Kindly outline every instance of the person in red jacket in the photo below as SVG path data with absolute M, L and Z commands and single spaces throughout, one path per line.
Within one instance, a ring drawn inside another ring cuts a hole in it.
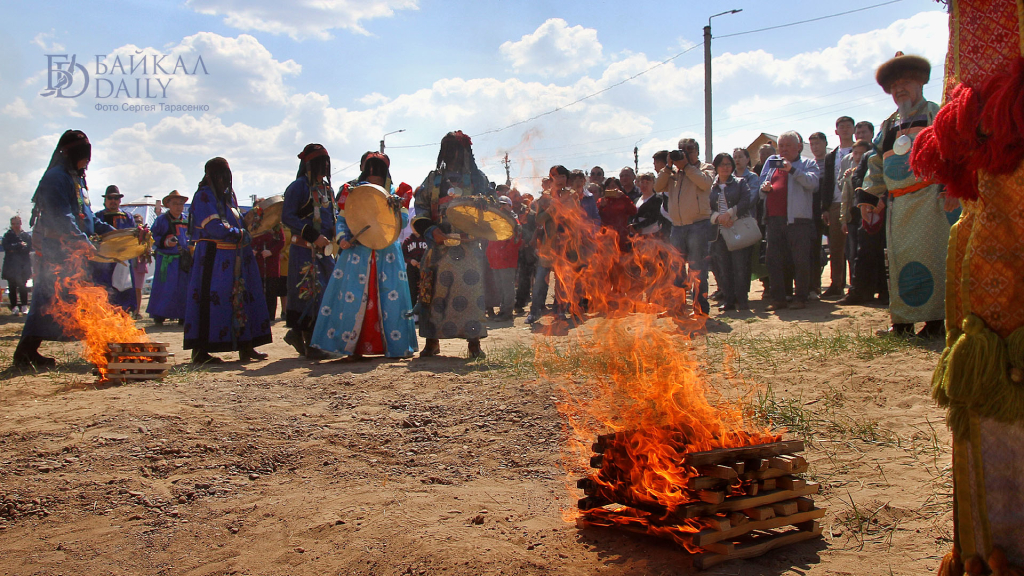
M 618 233 L 618 246 L 621 251 L 626 251 L 630 249 L 629 230 L 630 221 L 637 211 L 636 205 L 629 197 L 622 192 L 621 186 L 616 178 L 609 178 L 605 183 L 605 196 L 598 201 L 598 213 L 603 227 Z
M 501 241 L 490 241 L 487 246 L 486 253 L 489 266 L 489 272 L 492 276 L 492 285 L 495 289 L 487 294 L 487 311 L 492 311 L 493 307 L 497 306 L 499 311 L 495 319 L 499 321 L 512 321 L 516 294 L 515 281 L 522 238 L 520 228 L 517 224 L 515 230 L 511 238 Z M 498 201 L 502 209 L 515 219 L 512 201 L 506 196 L 501 196 Z

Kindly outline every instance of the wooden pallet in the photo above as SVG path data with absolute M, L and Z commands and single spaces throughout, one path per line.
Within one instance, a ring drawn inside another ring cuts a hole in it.
M 160 342 L 146 342 L 142 343 L 108 343 L 108 359 L 106 379 L 115 383 L 123 383 L 131 381 L 154 380 L 163 378 L 172 365 L 174 354 L 167 351 L 167 344 Z
M 599 470 L 576 483 L 586 496 L 577 502 L 582 513 L 577 526 L 612 527 L 631 532 L 664 536 L 700 553 L 693 555 L 694 566 L 702 569 L 733 559 L 755 557 L 782 546 L 818 537 L 822 534 L 818 521 L 827 513 L 825 509 L 815 507 L 809 496 L 818 493 L 820 486 L 798 476 L 808 469 L 806 459 L 794 453 L 804 449 L 803 442 L 797 440 L 745 447 L 686 454 L 682 463 L 698 475 L 688 478 L 685 488 L 693 500 L 671 508 L 647 501 L 631 501 L 629 489 L 613 481 L 618 473 L 615 459 L 622 454 L 615 449 L 620 435 L 608 435 L 597 438 L 590 466 Z

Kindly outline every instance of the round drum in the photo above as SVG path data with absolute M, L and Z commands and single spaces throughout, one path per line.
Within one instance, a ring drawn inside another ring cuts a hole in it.
M 513 237 L 516 225 L 516 221 L 512 215 L 505 212 L 490 198 L 483 196 L 472 196 L 453 199 L 447 206 L 446 213 L 448 222 L 460 231 L 475 238 L 493 241 L 502 241 Z
M 252 236 L 257 236 L 269 231 L 279 224 L 280 224 L 283 210 L 284 198 L 282 195 L 275 195 L 261 201 L 246 213 L 244 217 L 244 223 Z
M 397 240 L 401 231 L 401 215 L 388 204 L 388 199 L 391 195 L 381 187 L 373 184 L 362 184 L 349 190 L 344 206 L 344 216 L 348 227 L 356 242 L 375 250 L 386 248 Z
M 96 245 L 96 253 L 90 259 L 99 262 L 121 262 L 141 256 L 149 250 L 153 243 L 151 234 L 147 231 L 141 232 L 135 228 L 107 232 L 102 235 Z

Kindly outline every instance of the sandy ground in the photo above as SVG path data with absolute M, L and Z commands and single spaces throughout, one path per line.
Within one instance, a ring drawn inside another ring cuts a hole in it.
M 465 362 L 465 342 L 444 341 L 441 358 L 392 361 L 382 359 L 312 363 L 295 358 L 277 322 L 269 361 L 244 365 L 234 362 L 199 372 L 180 365 L 165 381 L 97 388 L 74 344 L 45 346 L 62 359 L 59 369 L 48 374 L 4 377 L 0 392 L 0 574 L 182 574 L 416 574 L 689 574 L 687 554 L 656 538 L 592 529 L 580 530 L 562 518 L 581 494 L 566 489 L 566 473 L 561 467 L 562 427 L 551 384 L 493 365 Z M 709 569 L 706 574 L 916 575 L 934 572 L 952 537 L 949 434 L 928 390 L 941 343 L 896 344 L 870 335 L 887 323 L 885 309 L 813 303 L 805 310 L 769 315 L 754 293 L 754 313 L 718 315 L 697 347 L 717 381 L 724 356 L 740 378 L 758 387 L 752 404 L 808 440 L 809 475 L 823 485 L 818 506 L 827 506 L 823 539 Z M 484 347 L 494 361 L 504 349 L 542 337 L 520 319 L 493 326 Z M 7 367 L 22 324 L 4 311 L 0 317 L 0 368 Z M 139 323 L 185 360 L 178 326 L 155 327 L 147 319 Z

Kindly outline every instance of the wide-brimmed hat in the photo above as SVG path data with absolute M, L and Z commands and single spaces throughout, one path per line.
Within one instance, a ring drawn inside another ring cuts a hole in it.
M 166 206 L 169 202 L 167 201 L 174 199 L 182 199 L 185 203 L 190 198 L 181 194 L 177 190 L 173 190 L 161 200 L 162 204 Z
M 107 187 L 103 198 L 122 198 L 125 196 L 120 193 L 118 187 L 115 185 L 111 185 Z
M 930 79 L 931 64 L 925 58 L 914 55 L 906 55 L 901 52 L 897 52 L 895 57 L 882 64 L 876 71 L 876 81 L 887 94 L 891 93 L 890 86 L 897 80 L 907 78 L 917 80 L 926 85 Z

